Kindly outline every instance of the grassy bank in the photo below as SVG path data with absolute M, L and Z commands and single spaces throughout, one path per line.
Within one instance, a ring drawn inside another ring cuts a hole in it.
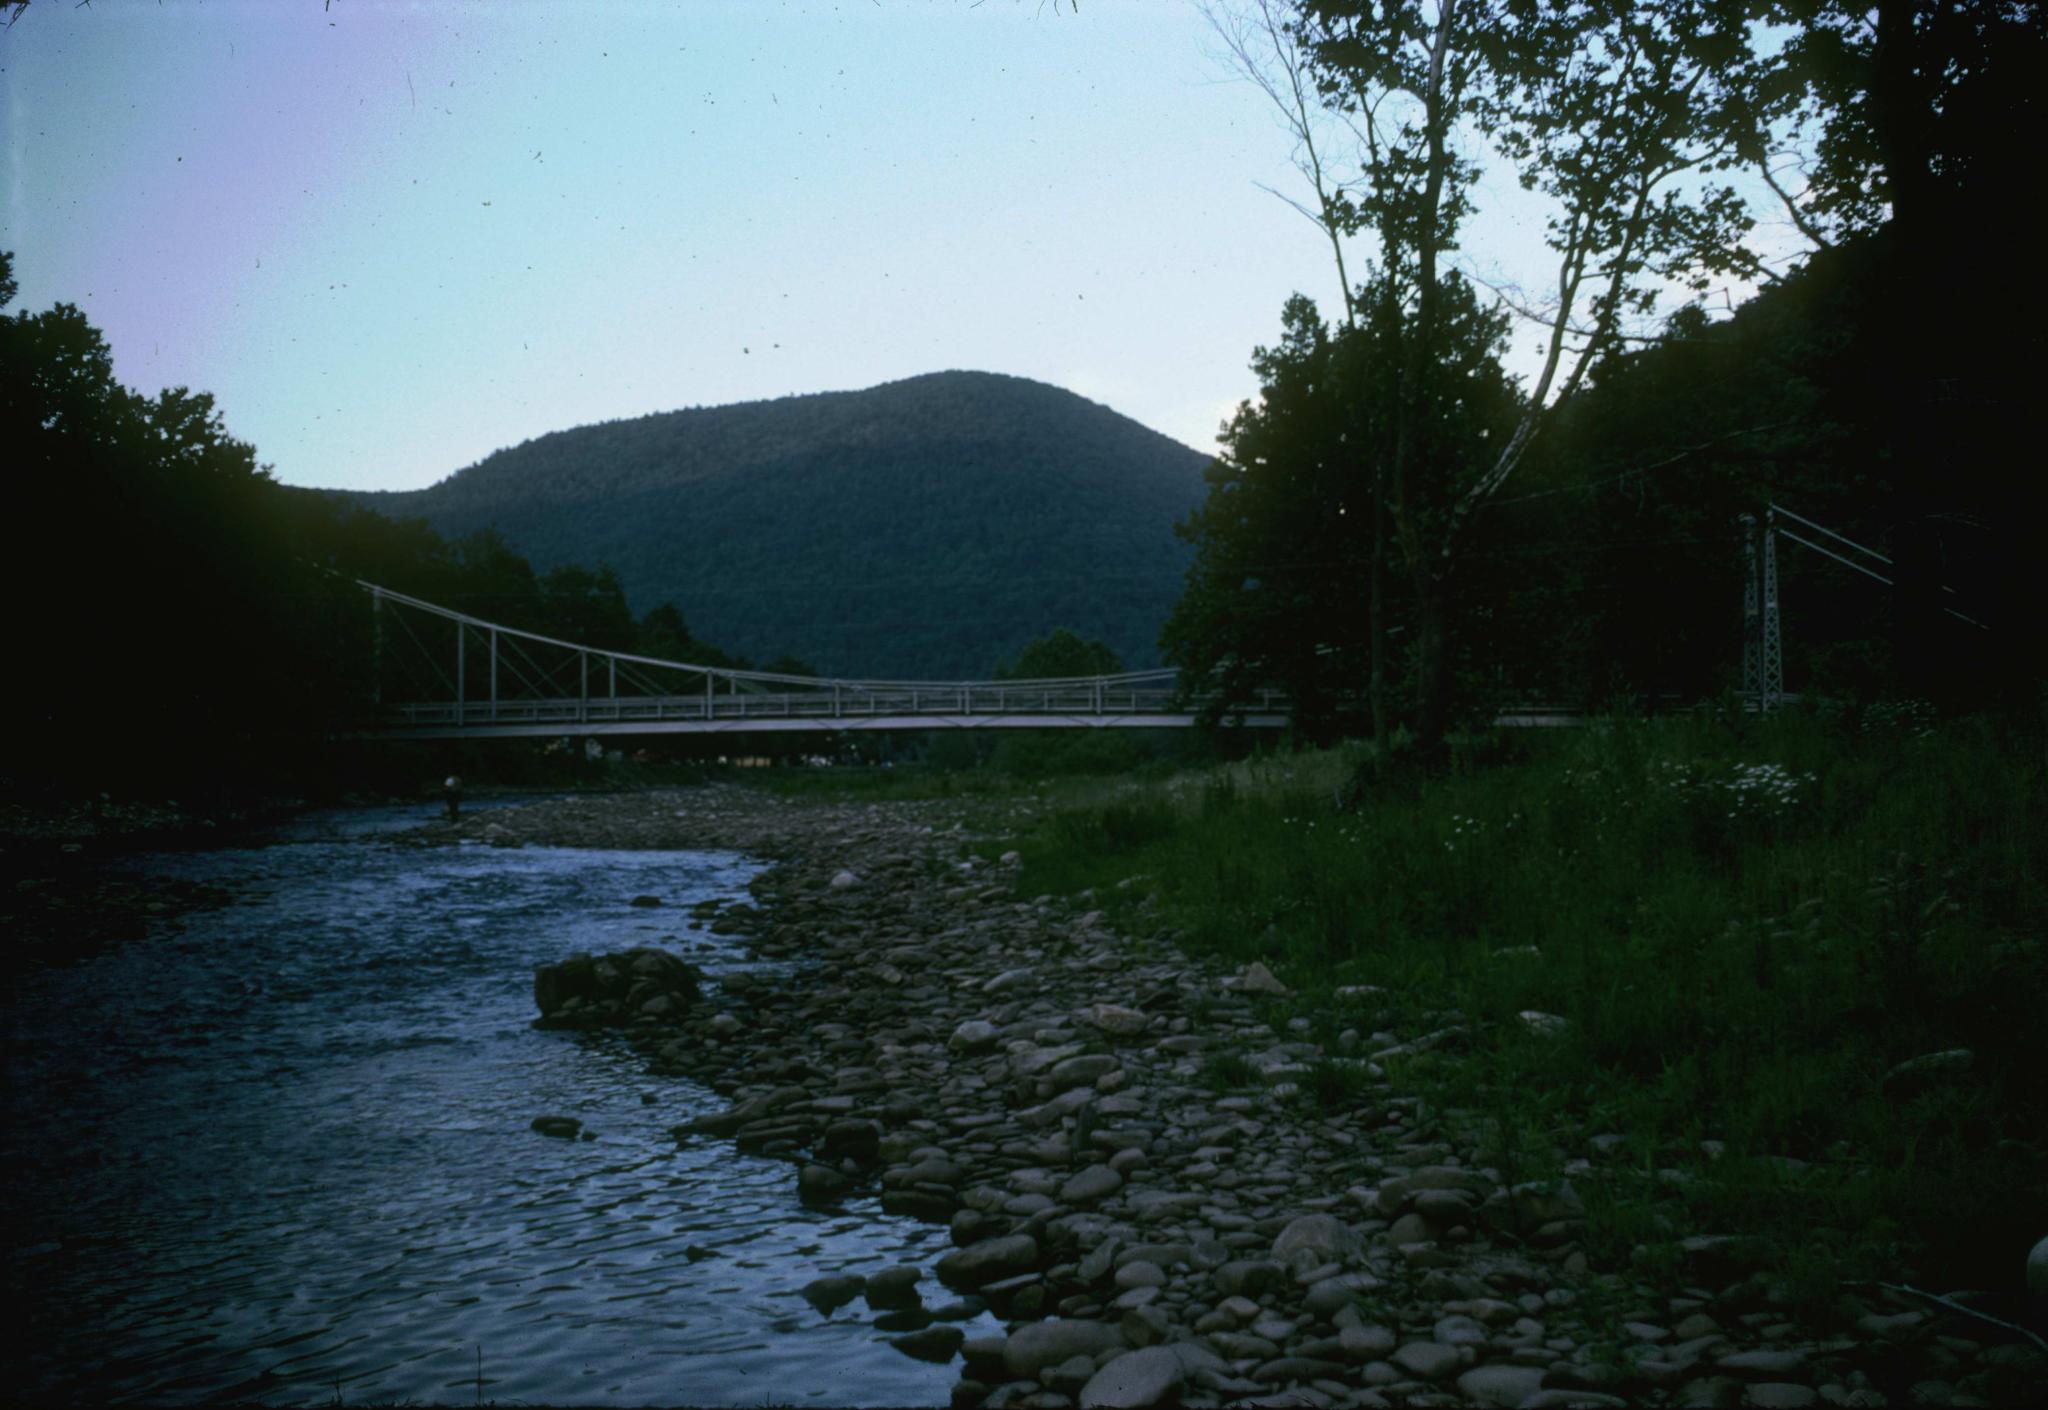
M 2041 809 L 2044 751 L 2040 729 L 1878 709 L 1824 717 L 1634 723 L 1481 742 L 1447 776 L 1392 781 L 1343 806 L 1360 750 L 1252 760 L 1142 779 L 1036 782 L 1041 820 L 1023 837 L 1023 894 L 1087 892 L 1137 932 L 1169 930 L 1190 950 L 1232 963 L 1264 960 L 1296 991 L 1271 1003 L 1275 1027 L 1305 1026 L 1333 1052 L 1373 1053 L 1397 1035 L 1442 1034 L 1432 1049 L 1382 1061 L 1403 1086 L 1423 1093 L 1519 1180 L 1576 1171 L 1592 1212 L 1595 1258 L 1676 1268 L 1676 1239 L 1697 1232 L 1764 1235 L 1767 1265 L 1795 1292 L 1818 1296 L 1846 1278 L 1918 1279 L 1948 1287 L 2012 1287 L 2048 1210 L 2048 1073 L 2040 1027 L 2048 1012 L 2042 929 L 2048 822 Z M 1305 1081 L 1303 1098 L 1340 1107 L 1368 1100 L 1360 1066 L 1334 1061 Z M 899 775 L 887 790 L 1005 791 L 1000 777 Z M 1249 1077 L 1220 1065 L 1219 1084 Z

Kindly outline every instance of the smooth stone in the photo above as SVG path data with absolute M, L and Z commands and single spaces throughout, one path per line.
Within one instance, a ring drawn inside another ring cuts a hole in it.
M 1519 1410 L 1628 1410 L 1628 1402 L 1620 1397 L 1591 1390 L 1553 1388 L 1539 1391 L 1519 1402 Z
M 1095 1357 L 1107 1351 L 1122 1349 L 1125 1343 L 1120 1327 L 1098 1321 L 1077 1319 L 1029 1322 L 1010 1335 L 1003 1350 L 1004 1365 L 1011 1375 L 1020 1379 L 1036 1379 L 1040 1372 L 1077 1356 Z
M 1220 1352 L 1233 1360 L 1266 1360 L 1276 1357 L 1280 1350 L 1278 1344 L 1266 1338 L 1244 1332 L 1219 1331 L 1209 1335 L 1210 1343 Z
M 1292 991 L 1263 963 L 1255 961 L 1244 967 L 1235 978 L 1232 986 L 1242 992 L 1258 994 L 1285 995 Z
M 1124 1185 L 1123 1176 L 1104 1164 L 1090 1166 L 1069 1178 L 1059 1189 L 1059 1201 L 1070 1205 L 1092 1202 L 1114 1193 Z
M 1078 1393 L 1096 1370 L 1095 1357 L 1085 1354 L 1077 1354 L 1057 1364 L 1041 1370 L 1036 1378 L 1053 1392 Z
M 1036 1239 L 1025 1233 L 986 1239 L 954 1250 L 938 1259 L 937 1270 L 939 1278 L 950 1286 L 971 1290 L 1033 1270 L 1039 1260 L 1039 1247 Z
M 1291 1220 L 1275 1239 L 1272 1250 L 1272 1258 L 1287 1263 L 1297 1254 L 1313 1255 L 1317 1263 L 1340 1262 L 1358 1251 L 1361 1243 L 1356 1233 L 1335 1216 L 1325 1213 L 1312 1213 Z
M 1216 1269 L 1213 1276 L 1217 1290 L 1225 1296 L 1240 1294 L 1251 1295 L 1280 1286 L 1284 1280 L 1285 1272 L 1281 1265 L 1270 1260 L 1240 1260 L 1228 1261 Z
M 1188 1374 L 1180 1355 L 1168 1346 L 1154 1346 L 1118 1355 L 1090 1377 L 1080 1391 L 1078 1403 L 1083 1407 L 1101 1407 L 1118 1410 L 1168 1404 L 1176 1397 Z
M 1145 1306 L 1126 1311 L 1118 1325 L 1126 1340 L 1134 1347 L 1146 1347 L 1167 1341 L 1174 1329 L 1171 1320 L 1157 1307 Z
M 1436 1242 L 1437 1233 L 1430 1221 L 1418 1212 L 1411 1211 L 1403 1214 L 1393 1222 L 1386 1235 L 1388 1242 L 1397 1247 Z
M 1370 1325 L 1339 1328 L 1338 1343 L 1342 1354 L 1355 1361 L 1370 1361 L 1383 1359 L 1394 1351 L 1397 1340 L 1395 1332 L 1383 1326 Z
M 1331 1317 L 1356 1301 L 1359 1294 L 1377 1285 L 1378 1280 L 1367 1274 L 1343 1274 L 1318 1280 L 1309 1286 L 1303 1298 L 1303 1308 L 1312 1316 Z
M 1121 1266 L 1116 1270 L 1114 1281 L 1115 1287 L 1125 1290 L 1140 1287 L 1157 1287 L 1167 1283 L 1167 1275 L 1157 1264 L 1142 1260 L 1134 1260 Z
M 951 1361 L 964 1343 L 964 1334 L 958 1326 L 935 1325 L 891 1340 L 890 1344 L 904 1354 L 919 1360 L 941 1364 Z
M 807 1204 L 832 1204 L 843 1198 L 853 1187 L 853 1182 L 840 1172 L 826 1165 L 813 1163 L 804 1165 L 799 1171 L 798 1186 L 800 1200 Z
M 877 1331 L 901 1333 L 919 1331 L 930 1325 L 936 1319 L 920 1305 L 914 1302 L 909 1306 L 880 1311 L 874 1318 L 872 1324 Z
M 1952 1049 L 1920 1055 L 1895 1065 L 1882 1079 L 1881 1086 L 1887 1095 L 1900 1095 L 1945 1081 L 1952 1081 L 1968 1075 L 1976 1065 L 1974 1051 L 1967 1049 Z
M 1432 1189 L 1421 1191 L 1414 1196 L 1413 1209 L 1415 1213 L 1446 1226 L 1464 1222 L 1471 1218 L 1475 1203 L 1468 1192 L 1455 1190 Z
M 852 1274 L 822 1276 L 800 1289 L 801 1296 L 822 1314 L 829 1317 L 833 1311 L 860 1296 L 866 1286 L 863 1276 Z
M 2032 1248 L 2026 1263 L 2026 1281 L 2029 1291 L 2037 1296 L 2048 1297 L 2048 1237 L 2044 1237 Z
M 1792 1350 L 1773 1350 L 1764 1349 L 1732 1353 L 1718 1359 L 1713 1365 L 1717 1371 L 1754 1380 L 1772 1380 L 1799 1373 L 1805 1369 L 1808 1359 L 1803 1352 Z
M 913 1306 L 920 1300 L 916 1288 L 923 1272 L 915 1265 L 904 1264 L 887 1268 L 868 1277 L 865 1291 L 868 1304 L 876 1308 L 899 1308 Z
M 1460 1356 L 1455 1348 L 1432 1342 L 1417 1342 L 1403 1344 L 1388 1357 L 1393 1365 L 1424 1381 L 1437 1381 L 1447 1376 L 1460 1365 Z
M 975 1054 L 993 1050 L 999 1041 L 1000 1031 L 995 1025 L 984 1020 L 967 1020 L 959 1024 L 953 1031 L 948 1040 L 948 1049 L 959 1054 Z
M 1116 1264 L 1117 1256 L 1122 1246 L 1118 1239 L 1110 1238 L 1096 1245 L 1080 1260 L 1075 1275 L 1084 1283 L 1092 1283 L 1106 1276 Z
M 1743 1403 L 1759 1410 L 1803 1410 L 1817 1403 L 1819 1398 L 1815 1389 L 1802 1384 L 1787 1382 L 1761 1382 L 1747 1386 Z
M 1064 1059 L 1054 1064 L 1045 1076 L 1056 1092 L 1093 1085 L 1101 1078 L 1119 1069 L 1122 1063 L 1111 1054 L 1082 1054 Z
M 982 992 L 992 995 L 1000 994 L 1028 986 L 1034 981 L 1034 973 L 1029 969 L 1012 969 L 1000 973 L 992 977 L 981 986 Z
M 1475 1405 L 1511 1410 L 1541 1389 L 1544 1373 L 1543 1369 L 1508 1365 L 1493 1364 L 1474 1367 L 1457 1377 L 1456 1384 L 1460 1392 Z
M 842 890 L 852 887 L 857 884 L 857 878 L 852 871 L 842 870 L 832 877 L 829 884 L 832 890 Z
M 1135 1036 L 1144 1032 L 1150 1023 L 1150 1016 L 1141 1011 L 1105 1002 L 1093 1005 L 1087 1012 L 1087 1020 L 1102 1031 L 1117 1036 Z

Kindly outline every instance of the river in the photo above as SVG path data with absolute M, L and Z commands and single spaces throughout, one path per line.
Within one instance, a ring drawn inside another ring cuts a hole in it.
M 573 952 L 663 943 L 716 974 L 744 962 L 737 943 L 686 926 L 694 902 L 740 896 L 759 864 L 737 853 L 409 847 L 392 839 L 424 818 L 419 808 L 312 813 L 262 838 L 217 850 L 136 857 L 117 864 L 228 888 L 235 901 L 88 960 L 26 976 L 0 1006 L 6 1051 L 0 1129 L 12 1228 L 5 1255 L 12 1396 L 187 1404 L 222 1398 L 298 1403 L 536 1401 L 587 1404 L 945 1404 L 956 1373 L 898 1353 L 861 1302 L 822 1318 L 794 1290 L 827 1273 L 931 1262 L 949 1246 L 944 1229 L 881 1215 L 871 1199 L 828 1213 L 801 1207 L 788 1164 L 739 1155 L 724 1141 L 676 1142 L 668 1128 L 725 1103 L 688 1081 L 652 1078 L 618 1040 L 533 1029 L 532 969 Z M 598 1134 L 593 1142 L 548 1138 L 529 1129 L 542 1113 L 574 1115 Z

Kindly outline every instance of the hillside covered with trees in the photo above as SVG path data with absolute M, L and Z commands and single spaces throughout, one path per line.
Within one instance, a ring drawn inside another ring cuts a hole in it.
M 449 541 L 418 520 L 399 522 L 325 495 L 278 485 L 252 445 L 233 436 L 210 394 L 177 387 L 148 398 L 116 381 L 108 341 L 74 304 L 0 316 L 0 434 L 19 476 L 16 549 L 0 560 L 0 580 L 11 602 L 37 604 L 12 624 L 22 687 L 8 693 L 4 724 L 18 746 L 4 768 L 9 790 L 220 799 L 285 787 L 323 789 L 343 782 L 332 741 L 372 719 L 379 685 L 401 694 L 433 671 L 418 651 L 376 651 L 365 580 L 560 638 L 709 666 L 748 665 L 694 636 L 674 604 L 654 604 L 635 617 L 613 572 L 566 562 L 541 573 L 488 530 Z M 0 310 L 16 293 L 11 254 L 0 251 Z M 802 672 L 804 663 L 781 659 L 771 669 Z
M 1157 633 L 1182 588 L 1188 554 L 1172 527 L 1201 498 L 1203 456 L 1104 407 L 1049 385 L 992 373 L 936 372 L 870 389 L 670 412 L 557 432 L 500 452 L 424 491 L 359 495 L 356 501 L 394 518 L 420 518 L 453 538 L 491 528 L 544 571 L 567 561 L 610 565 L 636 609 L 672 600 L 703 635 L 758 657 L 791 653 L 830 674 L 907 678 L 982 677 L 1051 627 L 1102 640 L 1135 669 L 1158 663 Z

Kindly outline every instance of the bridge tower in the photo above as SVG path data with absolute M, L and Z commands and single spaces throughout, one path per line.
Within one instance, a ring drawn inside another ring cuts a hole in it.
M 1770 713 L 1782 702 L 1784 688 L 1778 576 L 1775 551 L 1776 529 L 1773 509 L 1767 509 L 1761 522 L 1753 515 L 1741 515 L 1746 552 L 1743 624 L 1743 692 L 1760 713 Z

